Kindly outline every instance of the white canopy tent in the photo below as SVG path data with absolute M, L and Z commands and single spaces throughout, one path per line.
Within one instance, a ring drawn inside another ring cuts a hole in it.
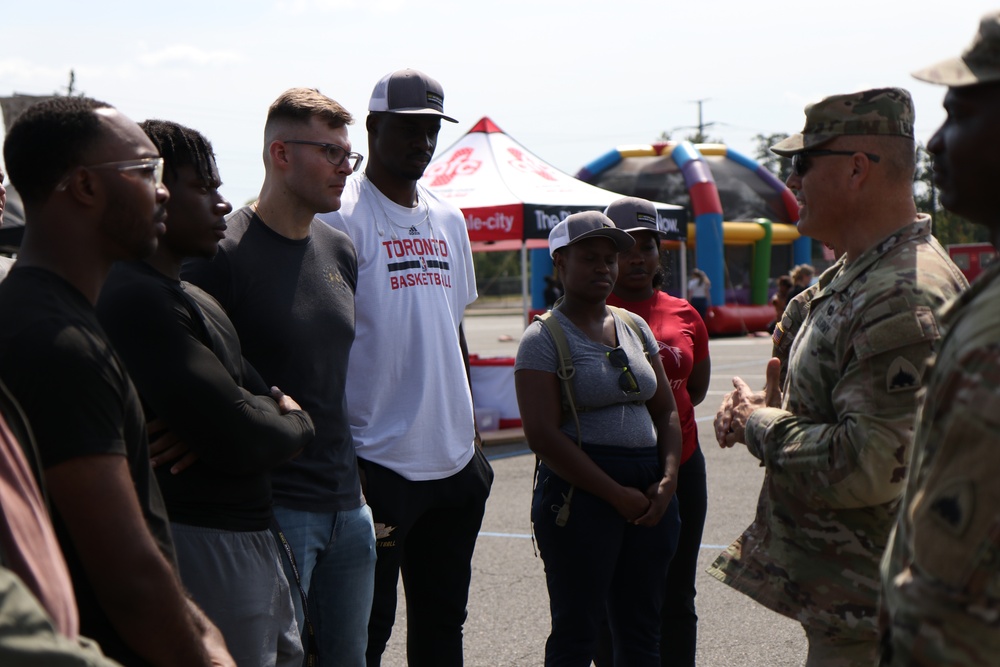
M 421 183 L 463 211 L 474 251 L 520 249 L 525 320 L 527 319 L 529 294 L 527 249 L 546 248 L 549 231 L 565 217 L 575 212 L 603 209 L 622 195 L 590 185 L 553 167 L 536 156 L 504 132 L 487 117 L 482 117 L 471 130 L 432 161 L 425 171 Z M 660 224 L 668 239 L 685 242 L 688 219 L 684 208 L 655 202 L 660 218 Z

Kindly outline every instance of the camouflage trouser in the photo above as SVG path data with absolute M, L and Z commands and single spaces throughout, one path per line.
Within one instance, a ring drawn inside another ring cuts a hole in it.
M 870 640 L 864 640 L 830 637 L 823 632 L 811 629 L 803 625 L 808 641 L 808 653 L 804 667 L 871 667 L 877 663 L 878 649 L 877 639 L 873 636 Z

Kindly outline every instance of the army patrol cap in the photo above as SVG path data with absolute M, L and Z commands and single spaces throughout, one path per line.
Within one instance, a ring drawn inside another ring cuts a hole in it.
M 772 152 L 785 157 L 790 157 L 799 152 L 818 147 L 840 136 L 857 135 L 870 135 L 914 137 L 914 106 L 909 92 L 901 88 L 879 88 L 848 94 L 830 96 L 817 103 L 807 106 L 805 110 L 806 120 L 803 130 L 771 147 Z
M 961 87 L 984 83 L 1000 81 L 1000 11 L 985 14 L 981 19 L 978 33 L 970 45 L 961 56 L 949 59 L 913 73 L 915 78 L 932 83 L 956 87 Z

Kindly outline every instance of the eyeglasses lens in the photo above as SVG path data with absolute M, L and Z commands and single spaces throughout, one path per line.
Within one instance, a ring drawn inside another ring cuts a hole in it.
M 809 168 L 808 156 L 803 153 L 798 153 L 792 156 L 792 170 L 795 175 L 801 178 L 805 175 Z

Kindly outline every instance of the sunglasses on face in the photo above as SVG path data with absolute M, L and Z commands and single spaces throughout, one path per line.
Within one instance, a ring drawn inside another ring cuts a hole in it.
M 795 153 L 792 157 L 792 172 L 800 178 L 806 174 L 811 166 L 810 158 L 834 155 L 842 155 L 846 156 L 853 155 L 862 151 L 832 150 L 814 149 L 816 150 L 806 150 Z M 866 156 L 874 163 L 878 163 L 881 157 L 875 154 L 861 152 Z
M 303 140 L 285 140 L 284 143 L 292 144 L 309 145 L 318 146 L 325 149 L 325 155 L 328 162 L 334 166 L 341 166 L 348 159 L 353 172 L 358 171 L 364 158 L 360 153 L 354 152 L 350 152 L 338 145 L 334 144 Z
M 629 366 L 627 355 L 623 349 L 619 347 L 605 353 L 614 368 L 623 370 L 618 380 L 620 389 L 626 393 L 639 393 L 640 389 L 636 378 Z

